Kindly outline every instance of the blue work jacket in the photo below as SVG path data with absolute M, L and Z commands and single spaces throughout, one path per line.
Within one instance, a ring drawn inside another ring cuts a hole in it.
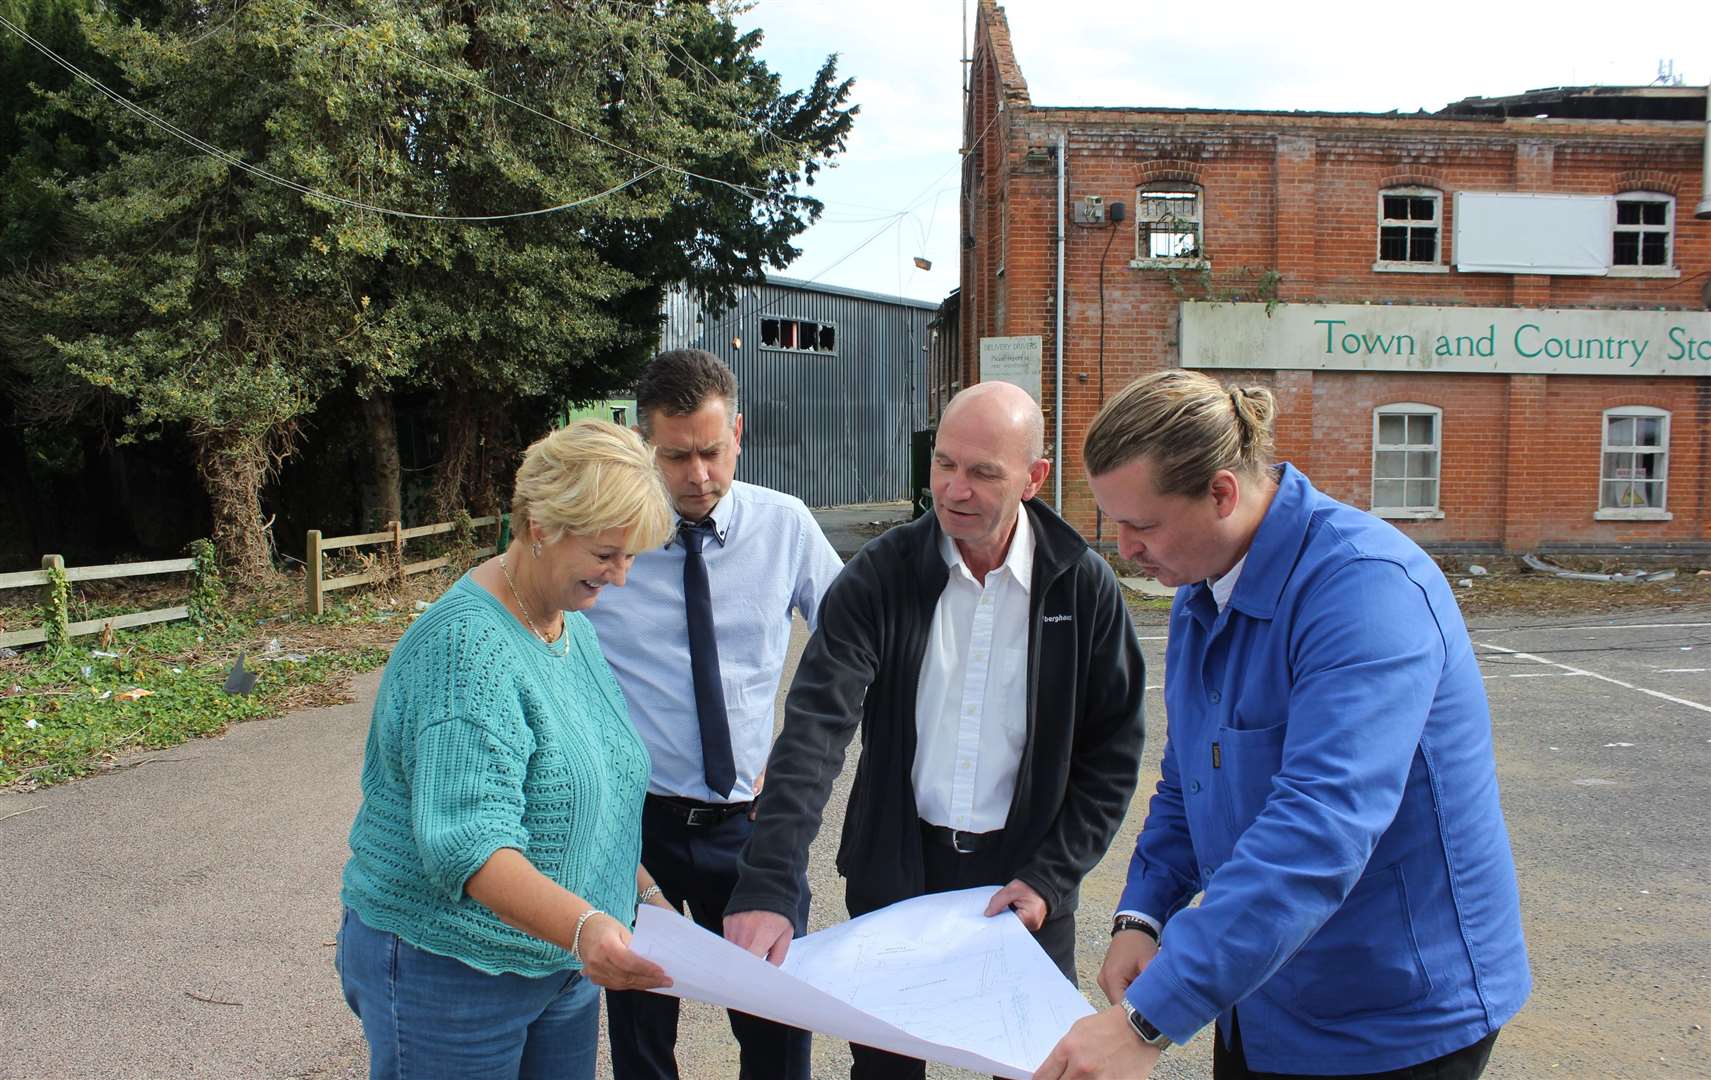
M 1246 1061 L 1257 1071 L 1292 1073 L 1382 1072 L 1432 1059 L 1478 1041 L 1513 1016 L 1531 990 L 1513 860 L 1499 800 L 1488 701 L 1464 621 L 1442 572 L 1420 548 L 1383 520 L 1322 495 L 1297 469 L 1282 465 L 1279 485 L 1223 613 L 1205 583 L 1179 588 L 1172 607 L 1166 654 L 1167 739 L 1159 782 L 1135 851 L 1120 909 L 1141 911 L 1164 922 L 1163 947 L 1126 995 L 1137 1010 L 1178 1043 L 1238 1005 Z

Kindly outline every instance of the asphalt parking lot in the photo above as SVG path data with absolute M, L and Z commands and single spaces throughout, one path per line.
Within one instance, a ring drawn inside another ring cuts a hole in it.
M 34 793 L 0 796 L 0 1015 L 0 1078 L 149 1077 L 355 1078 L 366 1075 L 365 1050 L 329 967 L 338 888 L 375 673 L 359 678 L 355 703 L 239 726 L 226 735 L 148 756 L 147 765 Z M 1516 854 L 1536 986 L 1532 1000 L 1499 1041 L 1489 1077 L 1711 1078 L 1711 841 L 1704 832 L 1711 789 L 1711 610 L 1648 617 L 1475 620 L 1474 631 L 1492 700 L 1500 776 Z M 1084 988 L 1096 994 L 1092 979 L 1162 745 L 1161 695 L 1154 691 L 1141 790 L 1117 845 L 1084 886 L 1079 963 Z M 721 1013 L 692 1006 L 679 1039 L 685 1078 L 736 1077 L 735 1049 Z M 816 926 L 844 918 L 831 859 L 843 782 L 812 857 Z M 1156 1076 L 1177 1079 L 1209 1076 L 1209 1034 L 1169 1052 Z M 843 1044 L 816 1039 L 816 1075 L 848 1075 Z M 1142 625 L 1151 684 L 1161 683 L 1162 629 Z M 972 1076 L 935 1067 L 934 1077 Z

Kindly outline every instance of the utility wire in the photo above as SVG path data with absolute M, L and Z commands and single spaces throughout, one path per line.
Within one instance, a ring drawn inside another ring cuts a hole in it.
M 655 163 L 652 167 L 609 189 L 584 198 L 545 208 L 511 213 L 484 215 L 444 215 L 420 213 L 373 205 L 315 189 L 251 164 L 181 129 L 149 110 L 132 102 L 59 55 L 6 18 L 0 15 L 0 26 L 11 31 L 69 73 L 93 87 L 106 97 L 203 153 L 266 181 L 302 194 L 359 210 L 414 220 L 457 222 L 490 222 L 540 216 L 579 207 L 613 195 L 668 167 Z
M 726 187 L 757 200 L 773 193 L 770 189 L 737 183 L 701 174 L 654 158 L 611 141 L 596 133 L 585 130 L 481 84 L 481 82 L 437 65 L 408 49 L 382 41 L 374 41 L 379 46 L 402 54 L 426 68 L 528 112 L 574 133 L 653 166 L 658 170 L 665 170 Z M 346 24 L 311 6 L 305 4 L 301 10 L 320 18 L 329 24 L 354 34 L 362 33 L 359 28 Z

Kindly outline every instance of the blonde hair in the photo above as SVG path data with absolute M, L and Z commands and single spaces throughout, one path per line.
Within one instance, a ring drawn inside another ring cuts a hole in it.
M 1109 400 L 1094 419 L 1084 442 L 1084 461 L 1089 474 L 1097 477 L 1145 455 L 1153 461 L 1158 492 L 1165 495 L 1197 495 L 1205 492 L 1219 469 L 1249 477 L 1257 477 L 1273 463 L 1276 404 L 1272 392 L 1264 387 L 1227 387 L 1199 372 L 1168 370 L 1140 377 Z
M 529 447 L 515 477 L 512 505 L 513 533 L 521 537 L 529 522 L 539 526 L 550 543 L 568 532 L 589 537 L 618 527 L 627 531 L 627 549 L 631 554 L 664 543 L 670 532 L 672 515 L 666 490 L 651 453 L 636 432 L 606 421 L 585 418 L 544 436 Z

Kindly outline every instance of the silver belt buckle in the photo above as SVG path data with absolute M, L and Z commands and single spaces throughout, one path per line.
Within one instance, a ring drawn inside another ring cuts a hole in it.
M 689 809 L 686 824 L 691 827 L 698 827 L 717 823 L 719 819 L 717 810 L 709 807 L 694 807 Z
M 951 844 L 953 851 L 959 854 L 969 854 L 974 853 L 974 849 L 966 849 L 961 846 L 960 839 L 963 831 L 951 828 Z

